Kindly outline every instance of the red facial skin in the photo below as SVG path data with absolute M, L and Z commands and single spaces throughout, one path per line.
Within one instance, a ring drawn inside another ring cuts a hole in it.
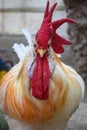
M 48 44 L 49 39 L 51 39 L 51 44 L 50 44 L 55 53 L 59 54 L 64 52 L 63 44 L 64 45 L 71 45 L 72 43 L 72 42 L 63 38 L 56 33 L 57 28 L 61 26 L 63 23 L 67 22 L 76 24 L 77 23 L 73 20 L 69 18 L 67 18 L 59 20 L 53 21 L 53 22 L 51 21 L 52 19 L 53 12 L 57 4 L 56 2 L 53 6 L 52 6 L 50 10 L 49 9 L 49 1 L 47 1 L 47 3 L 45 11 L 44 16 L 40 29 L 37 31 L 36 36 L 37 47 L 36 52 L 36 64 L 33 72 L 32 81 L 32 95 L 36 98 L 43 100 L 46 100 L 49 96 L 49 85 L 50 73 L 48 61 L 47 54 L 47 50 Z M 43 57 L 40 57 L 39 52 L 38 54 L 38 49 L 41 49 L 46 50 L 46 52 Z

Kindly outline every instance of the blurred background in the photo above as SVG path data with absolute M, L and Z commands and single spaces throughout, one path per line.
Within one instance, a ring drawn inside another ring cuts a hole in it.
M 16 55 L 12 49 L 12 45 L 15 43 L 23 43 L 27 46 L 27 42 L 25 38 L 22 34 L 22 29 L 24 28 L 28 29 L 28 31 L 32 34 L 33 38 L 36 32 L 39 28 L 42 21 L 43 15 L 47 0 L 0 0 L 0 65 L 1 69 L 0 70 L 0 78 L 14 65 L 18 62 L 18 59 Z M 65 51 L 63 55 L 62 56 L 61 60 L 67 64 L 75 68 L 80 75 L 82 76 L 85 81 L 86 87 L 87 85 L 87 0 L 49 0 L 51 6 L 54 2 L 58 2 L 58 5 L 54 14 L 53 18 L 54 20 L 66 17 L 69 17 L 77 21 L 78 25 L 65 24 L 62 26 L 57 30 L 59 34 L 63 36 L 65 38 L 72 40 L 73 44 L 73 46 L 65 47 Z M 75 116 L 72 117 L 69 123 L 67 130 L 87 130 L 87 103 L 87 89 L 86 89 L 84 101 L 81 105 Z M 6 121 L 5 123 L 4 114 L 3 116 L 1 112 L 0 115 L 0 130 L 7 130 L 8 128 Z M 3 69 L 3 65 L 4 63 L 4 67 Z M 4 70 L 4 72 L 1 71 Z

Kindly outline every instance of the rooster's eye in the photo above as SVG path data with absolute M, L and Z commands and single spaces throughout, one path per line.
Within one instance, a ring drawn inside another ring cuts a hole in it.
M 34 44 L 35 49 L 36 48 L 36 44 Z
M 34 57 L 36 57 L 36 53 L 34 53 Z
M 50 47 L 49 43 L 47 47 L 49 48 Z

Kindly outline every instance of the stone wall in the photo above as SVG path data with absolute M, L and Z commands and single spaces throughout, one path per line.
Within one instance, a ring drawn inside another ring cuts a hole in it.
M 74 53 L 75 61 L 75 65 L 74 65 L 77 71 L 81 74 L 85 81 L 87 87 L 87 0 L 72 0 L 74 1 L 70 0 L 64 0 L 67 8 L 67 13 L 69 18 L 70 17 L 76 20 L 77 21 L 77 25 L 75 26 L 69 25 L 68 32 L 69 35 L 74 44 L 72 47 L 72 49 Z
M 21 34 L 21 29 L 24 28 L 28 28 L 31 33 L 35 34 L 35 33 L 39 27 L 41 23 L 43 17 L 43 13 L 45 8 L 46 2 L 48 0 L 0 0 L 0 34 Z M 61 0 L 50 0 L 50 4 L 51 6 L 54 2 L 58 2 L 58 6 L 59 5 L 56 9 L 56 13 L 55 11 L 54 15 L 53 19 L 57 19 L 61 17 L 65 17 L 66 15 L 64 8 L 63 1 Z

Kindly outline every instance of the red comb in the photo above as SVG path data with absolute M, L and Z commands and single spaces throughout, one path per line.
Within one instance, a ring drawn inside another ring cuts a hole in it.
M 57 28 L 59 27 L 66 22 L 67 22 L 71 23 L 76 24 L 76 21 L 73 20 L 69 18 L 65 18 L 60 20 L 57 20 L 52 22 L 52 16 L 56 6 L 57 6 L 57 2 L 56 4 L 55 2 L 49 11 L 49 1 L 47 1 L 47 3 L 45 11 L 43 20 L 40 28 L 36 34 L 36 40 L 39 47 L 39 42 L 41 46 L 42 44 L 42 48 L 47 46 L 49 38 L 50 38 L 52 43 L 51 44 L 51 45 L 53 49 L 56 53 L 62 53 L 64 51 L 63 47 L 64 43 L 66 45 L 70 45 L 71 43 L 72 42 L 61 37 L 57 34 L 56 33 Z
M 77 24 L 77 22 L 69 18 L 65 18 L 63 19 L 54 21 L 53 23 L 52 21 L 52 25 L 55 29 L 55 30 L 64 23 L 67 22 L 75 24 Z
M 48 15 L 49 9 L 49 1 L 47 1 L 46 9 L 45 10 L 44 17 L 45 19 Z

